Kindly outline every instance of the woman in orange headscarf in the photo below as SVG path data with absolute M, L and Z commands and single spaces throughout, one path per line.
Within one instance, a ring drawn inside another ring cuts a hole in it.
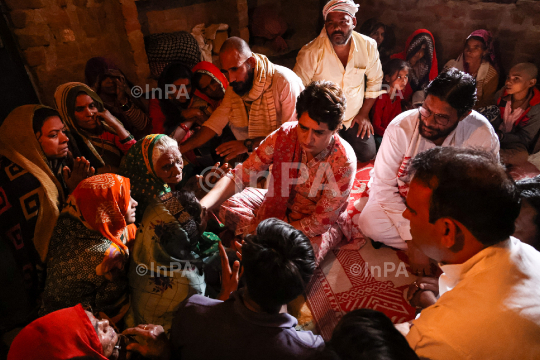
M 130 242 L 134 239 L 136 230 L 134 223 L 137 202 L 130 197 L 130 180 L 121 176 L 112 174 L 101 174 L 82 181 L 68 199 L 65 207 L 57 222 L 49 247 L 49 259 L 47 263 L 47 275 L 40 316 L 54 311 L 81 303 L 90 306 L 97 312 L 103 312 L 114 321 L 119 320 L 127 310 L 128 298 L 127 278 L 124 266 L 128 260 Z

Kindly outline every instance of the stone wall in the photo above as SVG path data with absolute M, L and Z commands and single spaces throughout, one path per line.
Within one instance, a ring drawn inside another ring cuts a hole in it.
M 269 5 L 279 13 L 287 23 L 289 36 L 285 39 L 290 50 L 298 50 L 303 46 L 318 36 L 322 28 L 324 22 L 322 16 L 322 9 L 327 0 L 303 0 L 299 1 L 277 0 L 248 0 L 249 12 L 251 17 L 254 10 L 258 7 Z
M 67 81 L 84 81 L 84 65 L 90 57 L 101 56 L 110 58 L 118 64 L 132 82 L 142 86 L 147 83 L 153 83 L 149 76 L 148 62 L 144 48 L 143 34 L 189 30 L 196 24 L 224 22 L 230 25 L 232 34 L 248 39 L 248 0 L 185 0 L 181 1 L 127 0 L 0 0 L 22 54 L 38 88 L 38 92 L 44 104 L 53 105 L 53 94 L 57 86 Z M 356 0 L 362 5 L 357 17 L 359 25 L 368 18 L 376 17 L 394 27 L 397 39 L 395 51 L 401 51 L 409 34 L 419 28 L 428 28 L 435 36 L 437 53 L 440 66 L 461 52 L 465 37 L 473 30 L 483 28 L 491 30 L 497 39 L 502 65 L 507 70 L 517 62 L 534 60 L 539 66 L 540 52 L 540 0 L 457 1 L 453 0 Z M 325 0 L 275 0 L 295 34 L 289 41 L 291 50 L 297 49 L 317 36 L 322 25 L 320 15 Z M 270 0 L 249 0 L 250 7 L 270 2 Z
M 53 94 L 57 86 L 68 81 L 84 81 L 84 68 L 87 60 L 95 56 L 103 56 L 112 59 L 126 74 L 130 80 L 138 84 L 144 84 L 149 74 L 143 38 L 138 21 L 137 10 L 133 0 L 112 1 L 108 0 L 4 0 L 8 17 L 11 22 L 12 30 L 36 84 L 42 101 L 49 106 L 54 104 Z
M 503 69 L 509 70 L 512 65 L 524 61 L 533 61 L 540 66 L 540 0 L 508 0 L 486 1 L 472 0 L 466 1 L 430 0 L 357 0 L 361 5 L 360 10 L 357 16 L 359 27 L 367 18 L 376 17 L 382 21 L 393 26 L 396 36 L 396 52 L 403 50 L 407 37 L 416 29 L 425 28 L 431 31 L 435 37 L 437 56 L 441 67 L 450 59 L 455 58 L 462 51 L 465 39 L 473 31 L 477 29 L 486 29 L 492 32 L 498 43 L 498 50 Z
M 215 1 L 202 1 L 198 3 L 185 6 L 181 6 L 172 1 L 166 2 L 141 1 L 137 2 L 139 17 L 143 32 L 146 35 L 151 34 L 184 31 L 190 32 L 194 26 L 203 23 L 207 26 L 218 23 L 224 23 L 230 26 L 230 32 L 231 36 L 239 36 L 243 38 L 247 41 L 249 40 L 247 0 L 219 0 Z

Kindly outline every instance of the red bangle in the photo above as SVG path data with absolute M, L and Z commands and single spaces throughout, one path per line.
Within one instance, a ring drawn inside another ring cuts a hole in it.
M 185 124 L 181 123 L 178 125 L 187 133 L 189 133 L 189 129 L 190 130 Z

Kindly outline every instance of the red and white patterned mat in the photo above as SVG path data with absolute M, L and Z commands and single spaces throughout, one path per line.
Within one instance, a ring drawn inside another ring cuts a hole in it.
M 360 248 L 361 243 L 343 244 L 329 253 L 317 269 L 308 287 L 307 294 L 307 301 L 319 333 L 325 340 L 329 339 L 334 328 L 341 317 L 347 312 L 361 308 L 370 308 L 383 312 L 395 323 L 406 321 L 413 319 L 415 314 L 415 309 L 409 305 L 405 298 L 407 287 L 417 278 L 408 272 L 407 258 L 403 252 L 384 247 L 376 251 L 368 240 L 366 245 Z M 366 191 L 369 178 L 369 172 L 373 167 L 373 162 L 359 163 L 356 178 L 349 202 L 348 211 L 355 224 L 360 213 L 368 198 Z

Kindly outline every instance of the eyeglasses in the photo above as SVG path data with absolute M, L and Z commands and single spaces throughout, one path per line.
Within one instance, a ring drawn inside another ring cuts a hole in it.
M 447 115 L 439 114 L 435 114 L 433 113 L 429 110 L 421 106 L 418 108 L 419 112 L 419 116 L 422 118 L 426 119 L 432 116 L 433 115 L 436 123 L 441 126 L 445 126 L 449 123 L 450 119 L 451 118 Z

